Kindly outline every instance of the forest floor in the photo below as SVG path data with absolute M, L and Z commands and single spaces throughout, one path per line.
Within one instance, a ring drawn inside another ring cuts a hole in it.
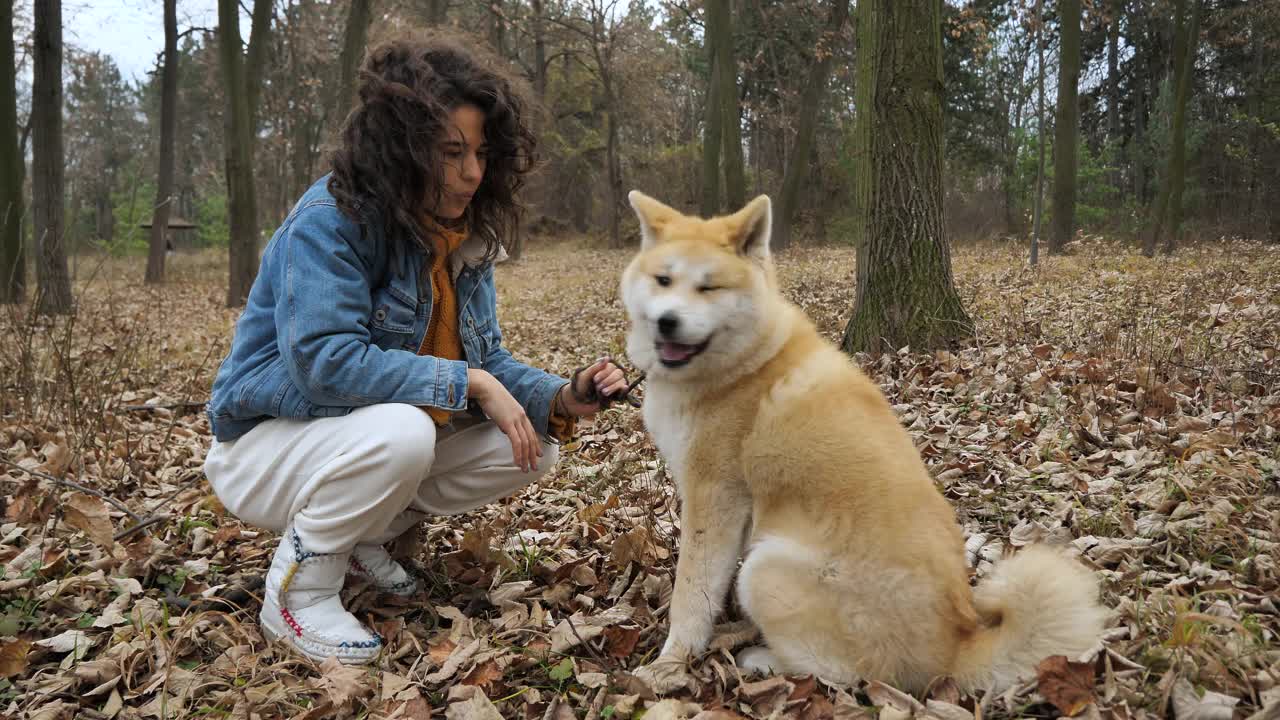
M 965 529 L 969 560 L 979 583 L 994 559 L 1034 541 L 1068 544 L 1098 573 L 1114 617 L 1104 642 L 1085 662 L 1048 662 L 1028 681 L 999 696 L 964 697 L 945 679 L 920 698 L 874 682 L 842 687 L 811 677 L 742 678 L 728 650 L 709 652 L 692 666 L 698 687 L 659 701 L 628 672 L 652 657 L 664 639 L 679 529 L 672 483 L 634 408 L 614 408 L 583 424 L 552 475 L 518 496 L 467 515 L 431 522 L 396 545 L 429 580 L 422 596 L 397 604 L 349 582 L 346 605 L 388 639 L 387 653 L 367 669 L 310 663 L 264 641 L 258 625 L 261 578 L 278 538 L 226 515 L 200 472 L 210 433 L 201 409 L 236 316 L 224 307 L 225 271 L 221 254 L 178 255 L 161 290 L 141 286 L 143 260 L 80 261 L 77 314 L 51 323 L 1 308 L 0 409 L 0 718 L 341 717 L 556 718 L 860 718 L 1033 716 L 1235 718 L 1280 711 L 1280 247 L 1210 244 L 1151 261 L 1103 240 L 1084 240 L 1032 271 L 1018 249 L 994 244 L 955 250 L 954 275 L 979 337 L 957 352 L 903 352 L 858 360 L 887 393 Z M 603 353 L 621 354 L 625 327 L 616 281 L 630 254 L 566 242 L 533 245 L 522 262 L 499 265 L 500 316 L 508 348 L 531 363 L 563 374 Z M 836 340 L 852 306 L 855 256 L 848 247 L 799 248 L 778 258 L 781 285 Z

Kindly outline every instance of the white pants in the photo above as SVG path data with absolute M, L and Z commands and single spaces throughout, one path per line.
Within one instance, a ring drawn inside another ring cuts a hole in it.
M 311 553 L 347 552 L 357 544 L 389 542 L 429 514 L 450 515 L 469 511 L 511 494 L 545 474 L 557 460 L 557 446 L 545 442 L 536 471 L 525 473 L 514 464 L 510 441 L 493 422 L 483 421 L 456 431 L 439 431 L 424 410 L 406 404 L 383 404 L 355 409 L 347 416 L 306 420 L 277 418 L 263 422 L 244 435 L 226 443 L 213 442 L 203 468 L 215 492 L 229 512 L 249 524 L 280 533 L 291 524 Z

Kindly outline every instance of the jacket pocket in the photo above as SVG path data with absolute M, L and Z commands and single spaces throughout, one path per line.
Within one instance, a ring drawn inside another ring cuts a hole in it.
M 477 317 L 472 311 L 466 311 L 464 315 L 461 330 L 462 339 L 478 341 L 487 348 L 492 341 L 489 330 L 492 321 L 485 317 Z
M 333 417 L 344 415 L 350 412 L 351 408 L 345 407 L 321 405 L 316 404 L 307 399 L 292 381 L 286 379 L 275 400 L 272 414 L 277 417 L 298 418 Z
M 237 399 L 238 415 L 242 417 L 250 417 L 268 414 L 272 397 L 278 389 L 277 384 L 284 375 L 284 360 L 278 353 L 268 363 L 245 377 Z
M 389 287 L 383 287 L 375 291 L 372 298 L 372 309 L 368 324 L 372 342 L 384 349 L 402 349 L 414 333 L 417 314 L 417 303 L 407 299 Z

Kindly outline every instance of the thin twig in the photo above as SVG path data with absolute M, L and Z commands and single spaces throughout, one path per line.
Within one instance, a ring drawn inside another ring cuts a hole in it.
M 601 667 L 607 669 L 613 664 L 603 657 L 599 653 L 595 648 L 582 638 L 577 629 L 570 616 L 566 616 L 565 619 L 574 635 L 578 640 L 586 649 L 597 662 L 601 664 Z
M 201 473 L 197 473 L 181 483 L 166 497 L 154 507 L 165 507 L 178 495 L 185 490 L 188 489 L 204 476 Z
M 10 466 L 30 475 L 72 488 L 81 492 L 99 497 L 117 508 L 139 523 L 143 523 L 143 519 L 121 502 L 99 491 L 69 480 L 61 479 L 39 471 L 27 468 L 4 458 L 0 458 L 0 463 Z
M 201 408 L 206 405 L 207 400 L 202 401 L 190 401 L 160 404 L 125 405 L 120 407 L 120 410 L 125 412 L 169 410 L 192 408 Z
M 113 540 L 119 541 L 139 531 L 157 523 L 163 521 L 170 519 L 170 515 L 165 514 L 150 517 L 126 529 L 116 533 L 113 537 Z

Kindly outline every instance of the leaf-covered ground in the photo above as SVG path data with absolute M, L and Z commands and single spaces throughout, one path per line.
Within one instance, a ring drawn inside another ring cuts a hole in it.
M 396 547 L 428 580 L 425 594 L 399 605 L 349 584 L 347 605 L 389 639 L 388 652 L 371 668 L 314 665 L 264 641 L 257 625 L 261 579 L 277 539 L 225 514 L 200 473 L 209 430 L 200 410 L 235 315 L 222 307 L 224 273 L 218 255 L 178 256 L 163 290 L 143 289 L 137 261 L 81 262 L 78 314 L 52 323 L 6 309 L 0 363 L 0 718 L 217 717 L 680 718 L 981 717 L 1036 716 L 1236 718 L 1280 715 L 1280 442 L 1280 248 L 1226 244 L 1184 250 L 1174 259 L 1147 260 L 1101 240 L 1087 239 L 1033 271 L 1012 248 L 996 245 L 957 250 L 954 275 L 980 335 L 961 351 L 858 358 L 894 403 L 966 530 L 968 555 L 978 579 L 1002 553 L 1035 540 L 1070 544 L 1099 572 L 1115 618 L 1103 645 L 1083 663 L 1052 660 L 1024 684 L 1001 696 L 961 697 L 945 679 L 923 698 L 880 685 L 833 686 L 811 677 L 742 678 L 728 648 L 711 651 L 694 665 L 697 689 L 659 702 L 627 673 L 652 656 L 663 640 L 679 530 L 671 483 L 633 408 L 616 408 L 583 425 L 552 476 L 517 497 L 469 515 L 428 524 Z M 534 246 L 523 262 L 500 266 L 500 314 L 509 347 L 534 364 L 565 373 L 606 351 L 621 355 L 625 323 L 615 283 L 629 255 L 565 243 Z M 851 307 L 855 256 L 847 247 L 796 250 L 778 259 L 783 287 L 836 339 Z

